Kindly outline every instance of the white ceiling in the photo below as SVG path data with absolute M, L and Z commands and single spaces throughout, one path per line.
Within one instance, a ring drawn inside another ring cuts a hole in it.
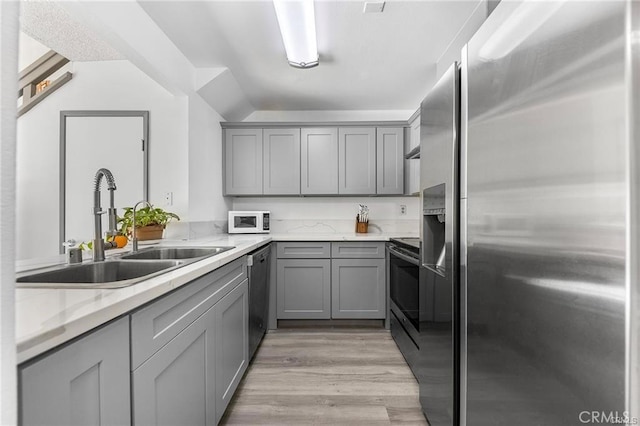
M 88 28 L 73 18 L 55 1 L 21 0 L 20 24 L 21 30 L 32 38 L 73 61 L 94 61 L 123 59 L 124 57 L 107 43 L 103 41 Z
M 364 1 L 342 0 L 315 0 L 317 36 L 321 65 L 311 69 L 296 69 L 288 65 L 271 0 L 248 1 L 244 0 L 137 0 L 142 9 L 196 69 L 229 69 L 228 80 L 234 83 L 236 101 L 256 110 L 270 111 L 355 110 L 415 110 L 436 79 L 436 64 L 477 7 L 487 0 L 387 0 L 383 13 L 363 14 Z M 61 6 L 74 4 L 60 1 L 23 0 L 22 28 L 33 37 L 73 60 L 104 60 L 125 57 L 91 29 L 92 16 L 73 21 Z M 135 0 L 101 2 L 81 0 L 85 5 L 103 3 L 117 16 L 118 10 L 129 19 L 130 6 Z M 218 98 L 223 91 L 218 87 L 210 90 Z M 212 105 L 219 105 L 221 99 L 205 99 Z M 122 32 L 121 37 L 131 37 L 131 33 Z
M 337 0 L 331 1 L 316 0 L 316 20 L 320 65 L 311 69 L 298 69 L 288 66 L 272 1 L 146 1 L 140 1 L 141 6 L 195 67 L 228 67 L 251 104 L 258 110 L 415 110 L 428 90 L 435 82 L 435 64 L 475 9 L 482 0 L 387 1 L 382 14 L 363 14 L 364 1 Z

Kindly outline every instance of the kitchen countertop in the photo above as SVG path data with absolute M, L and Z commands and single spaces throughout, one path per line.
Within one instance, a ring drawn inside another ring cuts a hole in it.
M 381 234 L 334 233 L 330 234 L 295 234 L 251 234 L 217 235 L 196 240 L 180 241 L 163 240 L 161 245 L 172 246 L 234 246 L 235 248 L 212 257 L 203 259 L 128 287 L 116 289 L 40 289 L 20 288 L 16 289 L 16 328 L 17 358 L 18 364 L 26 361 L 101 325 L 127 313 L 201 276 L 235 260 L 248 253 L 272 241 L 386 241 L 394 237 L 416 237 L 405 233 Z M 20 261 L 17 270 L 24 270 L 60 262 L 61 256 L 42 261 Z M 124 249 L 108 253 L 114 255 L 130 249 Z
M 352 232 L 354 233 L 279 233 L 269 234 L 273 241 L 387 241 L 391 238 L 410 237 L 417 237 L 417 233 L 405 233 L 401 232 L 389 233 L 368 233 L 364 234 Z

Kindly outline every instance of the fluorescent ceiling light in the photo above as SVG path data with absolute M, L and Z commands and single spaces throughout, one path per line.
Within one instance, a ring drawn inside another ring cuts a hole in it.
M 318 57 L 316 35 L 314 8 L 313 0 L 273 0 L 274 5 L 288 60 L 290 65 L 299 68 L 310 68 L 318 65 Z

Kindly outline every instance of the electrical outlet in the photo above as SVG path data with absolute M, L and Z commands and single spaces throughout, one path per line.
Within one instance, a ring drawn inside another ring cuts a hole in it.
M 405 205 L 400 205 L 400 215 L 406 215 L 407 211 L 407 206 Z
M 171 192 L 166 192 L 165 195 L 165 205 L 168 206 L 172 206 L 173 202 L 173 193 Z

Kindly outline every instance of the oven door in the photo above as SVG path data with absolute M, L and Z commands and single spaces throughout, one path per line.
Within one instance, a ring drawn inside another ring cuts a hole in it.
M 418 347 L 419 331 L 419 314 L 420 310 L 419 299 L 419 258 L 402 251 L 402 249 L 393 245 L 388 245 L 389 257 L 389 284 L 390 292 L 391 310 L 416 345 Z

